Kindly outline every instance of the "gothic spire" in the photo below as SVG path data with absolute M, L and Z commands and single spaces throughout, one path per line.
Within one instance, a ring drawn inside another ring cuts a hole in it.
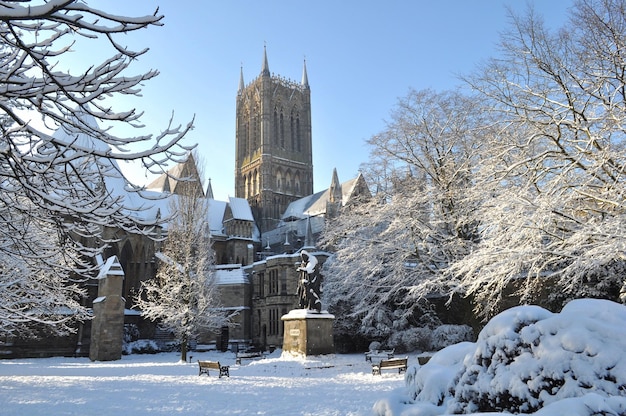
M 238 94 L 241 94 L 243 91 L 245 86 L 244 82 L 243 71 L 243 64 L 241 67 L 240 73 L 240 77 L 238 90 Z
M 264 53 L 263 64 L 262 68 L 261 75 L 264 75 L 269 76 L 270 74 L 267 56 L 266 47 L 264 44 Z
M 308 78 L 306 66 L 306 59 L 304 60 L 303 69 L 302 79 L 301 83 L 303 87 L 308 88 L 309 88 Z
M 208 183 L 207 187 L 206 194 L 205 193 L 207 199 L 214 199 L 213 191 L 212 188 L 211 179 L 210 177 Z
M 338 178 L 337 170 L 334 167 L 331 183 L 329 190 L 329 198 L 331 203 L 341 202 L 343 198 L 342 188 Z
M 305 241 L 303 248 L 315 248 L 315 246 L 312 229 L 310 220 L 310 216 L 308 216 L 307 219 Z

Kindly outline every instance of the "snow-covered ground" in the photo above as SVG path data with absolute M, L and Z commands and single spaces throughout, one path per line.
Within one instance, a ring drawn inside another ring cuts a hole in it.
M 264 359 L 244 361 L 242 365 L 235 365 L 235 354 L 217 352 L 193 353 L 193 363 L 180 363 L 176 353 L 124 356 L 121 361 L 93 363 L 86 358 L 63 358 L 0 360 L 0 415 L 117 415 L 121 414 L 186 415 L 316 415 L 432 416 L 455 413 L 500 415 L 522 413 L 538 416 L 567 415 L 626 415 L 626 306 L 608 301 L 587 299 L 570 302 L 559 314 L 534 306 L 523 306 L 510 309 L 492 319 L 481 332 L 476 343 L 465 342 L 448 347 L 435 354 L 427 364 L 419 367 L 416 354 L 409 354 L 410 367 L 405 377 L 392 370 L 385 370 L 381 376 L 373 376 L 363 354 L 333 355 L 303 358 L 283 357 L 278 351 Z M 230 366 L 230 378 L 220 378 L 215 374 L 198 376 L 197 359 L 216 360 Z
M 258 360 L 244 360 L 241 365 L 235 365 L 235 354 L 228 352 L 191 352 L 193 363 L 179 363 L 179 354 L 171 353 L 123 356 L 120 361 L 106 362 L 92 362 L 86 358 L 59 358 L 0 360 L 0 415 L 146 415 L 290 415 L 369 415 L 376 400 L 393 390 L 404 387 L 404 377 L 393 370 L 384 371 L 382 376 L 372 376 L 370 363 L 366 363 L 363 354 L 334 355 L 303 358 L 281 357 L 280 351 L 276 351 L 267 358 Z M 222 364 L 230 365 L 230 377 L 218 378 L 214 370 L 210 376 L 198 376 L 197 360 L 219 360 Z M 417 361 L 413 354 L 409 360 Z

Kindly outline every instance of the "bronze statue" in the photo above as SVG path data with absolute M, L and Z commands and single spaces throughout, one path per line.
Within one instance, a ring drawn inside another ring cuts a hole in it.
M 321 283 L 322 277 L 319 271 L 320 266 L 319 266 L 317 258 L 309 253 L 305 250 L 302 250 L 301 255 L 301 263 L 297 270 L 300 272 L 297 293 L 299 297 L 299 308 L 303 309 L 316 310 L 317 312 L 321 312 Z

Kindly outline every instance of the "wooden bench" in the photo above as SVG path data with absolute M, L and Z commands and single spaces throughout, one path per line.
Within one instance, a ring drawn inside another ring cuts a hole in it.
M 398 369 L 398 373 L 401 374 L 402 372 L 407 370 L 408 357 L 404 358 L 396 358 L 385 360 L 381 360 L 380 363 L 372 364 L 372 375 L 381 375 L 381 371 L 384 369 Z
M 236 364 L 240 366 L 242 359 L 249 359 L 260 358 L 264 356 L 261 352 L 238 352 L 236 356 Z
M 199 376 L 205 373 L 209 376 L 209 369 L 219 370 L 219 377 L 225 376 L 229 377 L 229 366 L 222 366 L 219 362 L 207 361 L 202 361 L 198 360 L 199 368 Z
M 371 350 L 365 353 L 365 361 L 368 362 L 366 361 L 372 362 L 372 357 L 385 357 L 388 359 L 390 359 L 394 357 L 395 348 L 390 350 Z

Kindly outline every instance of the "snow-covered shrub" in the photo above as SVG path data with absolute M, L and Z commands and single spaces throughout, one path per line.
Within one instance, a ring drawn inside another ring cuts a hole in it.
M 139 338 L 140 334 L 139 327 L 135 324 L 124 324 L 124 326 L 123 339 L 124 343 L 129 343 L 135 341 Z
M 473 329 L 467 325 L 441 325 L 432 330 L 430 349 L 432 351 L 437 351 L 448 346 L 465 341 L 471 341 L 473 338 Z
M 468 342 L 462 342 L 445 348 L 433 356 L 425 366 L 412 366 L 408 369 L 405 377 L 405 381 L 407 388 L 412 394 L 412 399 L 419 401 L 429 402 L 437 406 L 441 406 L 449 391 L 454 387 L 453 383 L 457 374 L 462 370 L 464 361 L 467 355 L 473 353 L 475 349 L 475 344 Z
M 509 309 L 494 317 L 481 332 L 476 343 L 461 343 L 444 349 L 435 354 L 427 364 L 410 368 L 405 377 L 409 396 L 401 402 L 416 407 L 402 414 L 442 414 L 484 412 L 555 414 L 626 414 L 626 306 L 606 300 L 584 299 L 569 302 L 558 315 L 536 306 L 522 306 Z M 393 415 L 387 410 L 399 408 L 398 404 L 382 400 L 374 406 L 379 415 Z M 581 413 L 571 412 L 577 408 L 588 409 Z
M 386 345 L 390 348 L 394 348 L 398 351 L 437 351 L 450 345 L 465 341 L 470 341 L 473 337 L 473 331 L 471 327 L 464 325 L 441 325 L 433 329 L 425 327 L 415 327 L 393 332 L 386 342 Z
M 394 332 L 387 341 L 388 348 L 394 348 L 398 351 L 430 351 L 432 334 L 432 330 L 428 328 L 421 328 L 411 328 L 401 331 Z
M 142 339 L 141 340 L 131 341 L 133 342 L 124 343 L 123 348 L 123 354 L 127 355 L 134 354 L 154 354 L 162 351 L 154 340 Z
M 382 349 L 382 345 L 380 342 L 376 341 L 372 341 L 369 345 L 369 351 L 373 351 Z

